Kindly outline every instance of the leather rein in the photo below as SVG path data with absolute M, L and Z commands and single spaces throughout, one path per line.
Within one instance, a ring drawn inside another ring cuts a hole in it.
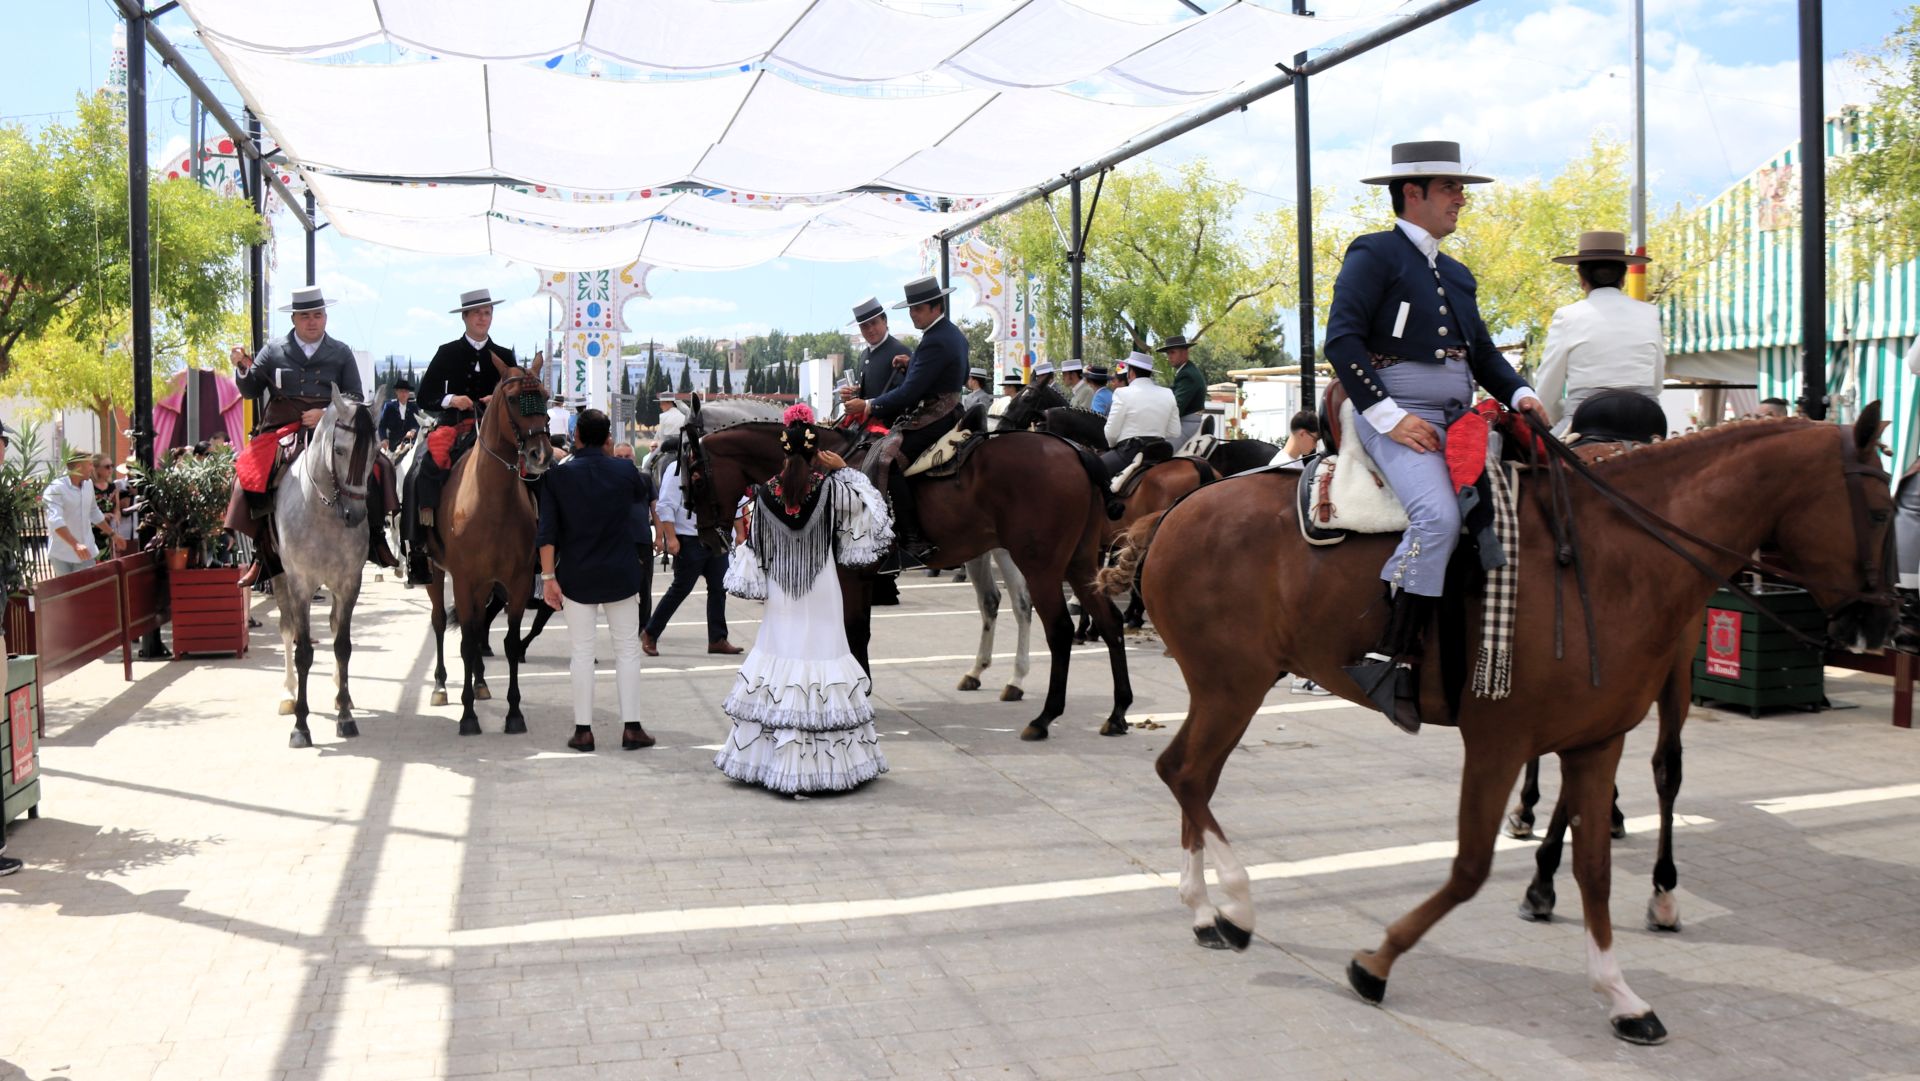
M 1571 471 L 1637 526 L 1686 561 L 1703 576 L 1750 602 L 1756 610 L 1805 646 L 1825 652 L 1831 641 L 1810 636 L 1777 615 L 1731 575 L 1722 574 L 1681 542 L 1736 561 L 1734 575 L 1750 570 L 1795 586 L 1838 594 L 1844 604 L 1858 603 L 1889 608 L 1895 603 L 1890 593 L 1878 586 L 1887 552 L 1873 553 L 1870 540 L 1872 524 L 1863 489 L 1868 478 L 1885 486 L 1890 477 L 1876 462 L 1862 462 L 1852 450 L 1845 427 L 1835 426 L 1850 505 L 1858 565 L 1862 568 L 1862 588 L 1852 589 L 1819 582 L 1777 564 L 1706 539 L 1652 511 L 1612 486 L 1535 418 L 1525 416 L 1546 452 L 1549 497 L 1553 504 L 1548 516 L 1555 530 L 1557 564 L 1555 578 L 1555 656 L 1563 657 L 1563 615 L 1561 569 L 1573 565 L 1585 614 L 1592 684 L 1599 687 L 1600 675 L 1593 613 L 1564 472 Z M 1534 455 L 1530 441 L 1521 440 L 1529 458 Z
M 483 432 L 476 435 L 475 442 L 492 458 L 521 480 L 528 479 L 524 468 L 525 450 L 528 441 L 535 431 L 544 429 L 528 429 L 521 426 L 515 418 L 508 416 L 507 423 L 516 434 L 516 448 L 518 461 L 509 461 L 491 447 Z M 528 374 L 522 374 L 502 381 L 496 388 L 492 397 L 504 404 L 513 397 L 512 391 L 524 386 L 536 387 L 544 400 L 546 392 L 538 377 Z

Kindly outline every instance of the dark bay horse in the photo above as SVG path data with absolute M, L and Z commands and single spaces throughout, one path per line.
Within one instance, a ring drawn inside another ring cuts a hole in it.
M 487 602 L 497 589 L 504 596 L 509 623 L 505 648 L 509 669 L 508 707 L 504 732 L 519 735 L 527 730 L 519 707 L 518 668 L 526 652 L 519 630 L 535 573 L 536 504 L 523 480 L 537 477 L 554 463 L 547 428 L 547 393 L 539 376 L 545 360 L 537 357 L 530 369 L 512 367 L 495 354 L 493 361 L 501 378 L 478 422 L 475 444 L 454 466 L 443 488 L 427 550 L 431 565 L 427 587 L 436 647 L 434 706 L 447 704 L 444 641 L 447 620 L 442 572 L 451 577 L 455 614 L 460 626 L 464 673 L 460 735 L 476 735 L 482 731 L 472 704 L 476 697 L 487 698 L 481 649 L 486 639 Z
M 1020 734 L 1026 740 L 1047 739 L 1051 723 L 1064 712 L 1072 629 L 1059 583 L 1067 582 L 1084 607 L 1094 612 L 1099 633 L 1109 648 L 1115 702 L 1100 731 L 1107 736 L 1126 732 L 1125 712 L 1132 699 L 1118 612 L 1093 586 L 1107 503 L 1092 478 L 1100 472 L 1077 447 L 1058 437 L 1015 431 L 993 435 L 977 448 L 954 478 L 914 480 L 922 531 L 938 548 L 932 564 L 951 568 L 1000 547 L 1007 550 L 1026 580 L 1050 650 L 1049 687 L 1041 713 Z M 696 400 L 682 443 L 680 470 L 705 541 L 720 545 L 733 508 L 749 486 L 774 476 L 783 462 L 777 422 L 746 422 L 708 431 Z M 870 639 L 870 579 L 866 573 L 841 571 L 849 646 L 865 667 Z M 820 427 L 820 447 L 843 455 L 849 447 L 848 432 Z
M 360 398 L 335 391 L 308 443 L 281 480 L 274 494 L 272 528 L 285 571 L 273 581 L 285 657 L 287 696 L 279 710 L 296 718 L 288 743 L 293 748 L 310 748 L 308 678 L 314 654 L 310 612 L 317 587 L 324 585 L 331 595 L 330 627 L 335 657 L 336 735 L 347 739 L 358 735 L 348 683 L 352 619 L 365 565 L 369 485 L 380 446 L 371 410 Z
M 1776 546 L 1790 575 L 1829 615 L 1829 635 L 1852 649 L 1878 648 L 1891 628 L 1890 491 L 1876 448 L 1881 426 L 1877 402 L 1850 428 L 1801 420 L 1738 422 L 1611 457 L 1590 467 L 1595 480 L 1571 479 L 1568 499 L 1598 631 L 1589 643 L 1582 597 L 1568 584 L 1563 653 L 1555 655 L 1556 544 L 1541 476 L 1526 477 L 1520 501 L 1519 583 L 1510 697 L 1493 701 L 1464 693 L 1454 711 L 1441 679 L 1440 634 L 1430 633 L 1420 689 L 1422 716 L 1456 724 L 1464 748 L 1456 856 L 1444 887 L 1391 925 L 1377 950 L 1357 952 L 1348 966 L 1348 981 L 1366 1002 L 1381 1002 L 1393 965 L 1446 913 L 1475 894 L 1488 875 L 1506 797 L 1527 758 L 1552 753 L 1561 757 L 1585 922 L 1589 981 L 1606 1000 L 1614 1034 L 1633 1043 L 1658 1043 L 1666 1032 L 1651 1007 L 1628 987 L 1615 956 L 1608 905 L 1610 878 L 1609 794 L 1625 737 L 1668 683 L 1674 652 L 1718 583 L 1674 553 L 1684 550 L 1721 578 L 1735 573 L 1764 542 Z M 1277 676 L 1295 672 L 1358 704 L 1368 700 L 1341 668 L 1377 639 L 1387 609 L 1378 575 L 1396 540 L 1392 535 L 1357 536 L 1329 549 L 1306 545 L 1295 524 L 1294 474 L 1256 473 L 1210 485 L 1128 535 L 1149 610 L 1189 686 L 1190 714 L 1155 766 L 1179 803 L 1185 860 L 1180 891 L 1202 945 L 1246 946 L 1255 926 L 1250 881 L 1209 806 L 1222 769 Z M 1203 873 L 1211 853 L 1225 898 L 1215 909 Z M 1225 582 L 1235 618 L 1194 599 L 1219 595 Z M 1445 630 L 1477 637 L 1479 601 L 1473 600 L 1465 626 Z M 1660 520 L 1624 509 L 1596 481 Z M 1126 560 L 1102 584 L 1133 573 Z M 1382 718 L 1379 738 L 1393 738 Z

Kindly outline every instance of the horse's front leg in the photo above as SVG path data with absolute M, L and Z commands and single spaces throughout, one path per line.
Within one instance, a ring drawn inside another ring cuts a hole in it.
M 1635 1044 L 1659 1044 L 1668 1034 L 1650 1006 L 1629 988 L 1613 952 L 1613 936 L 1609 907 L 1612 837 L 1607 815 L 1614 776 L 1624 743 L 1624 733 L 1600 745 L 1562 754 L 1564 781 L 1570 801 L 1574 849 L 1574 874 L 1581 892 L 1586 929 L 1588 973 L 1591 989 L 1607 1000 L 1610 1025 L 1618 1038 Z
M 965 569 L 974 593 L 980 618 L 981 633 L 973 666 L 959 681 L 957 689 L 963 691 L 979 690 L 982 684 L 979 677 L 991 664 L 1000 593 L 995 583 L 990 555 L 984 554 L 966 562 Z
M 1022 740 L 1035 741 L 1049 738 L 1051 723 L 1064 712 L 1068 669 L 1070 663 L 1072 624 L 1066 613 L 1063 593 L 1053 584 L 1061 580 L 1062 572 L 1044 573 L 1037 567 L 1027 577 L 1030 584 L 1037 581 L 1047 583 L 1033 599 L 1050 653 L 1050 668 L 1047 693 L 1040 714 L 1019 733 Z
M 1091 614 L 1096 630 L 1108 648 L 1114 691 L 1112 711 L 1100 730 L 1102 735 L 1115 736 L 1124 734 L 1129 730 L 1125 714 L 1133 699 L 1127 661 L 1125 637 L 1118 612 L 1108 597 L 1092 584 L 1095 570 L 1094 559 L 1090 554 L 1084 557 L 1076 556 L 1076 561 L 1068 567 L 1068 581 L 1084 610 Z M 1137 601 L 1141 594 L 1136 590 L 1134 594 Z
M 525 653 L 525 645 L 520 636 L 520 626 L 525 604 L 509 602 L 507 609 L 508 621 L 508 631 L 504 647 L 509 667 L 509 686 L 507 696 L 508 707 L 505 718 L 504 733 L 509 734 L 524 734 L 527 730 L 520 706 L 521 697 L 518 682 L 518 669 Z
M 467 608 L 467 612 L 461 613 L 456 608 L 461 634 L 461 651 L 463 666 L 462 712 L 458 730 L 460 735 L 479 735 L 482 731 L 474 707 L 476 682 L 481 663 L 480 648 L 486 630 L 482 615 L 484 598 L 476 598 Z
M 349 668 L 352 651 L 351 628 L 353 611 L 357 600 L 358 586 L 357 575 L 348 581 L 348 588 L 335 590 L 330 623 L 336 661 L 335 683 L 336 689 L 336 735 L 343 738 L 358 737 L 357 725 L 352 715 L 353 704 L 349 687 Z
M 1534 835 L 1535 809 L 1540 798 L 1539 778 L 1540 772 L 1540 757 L 1529 759 L 1523 771 L 1518 803 L 1507 816 L 1506 829 L 1508 836 L 1517 839 L 1531 839 Z
M 444 657 L 444 642 L 447 625 L 447 616 L 444 593 L 444 574 L 439 566 L 430 563 L 427 588 L 435 646 L 434 688 L 430 701 L 431 706 L 444 706 L 448 704 L 448 695 L 446 687 L 447 672 Z
M 282 574 L 273 583 L 280 613 L 281 634 L 286 661 L 286 689 L 288 697 L 281 703 L 279 713 L 294 716 L 294 726 L 289 738 L 289 747 L 297 749 L 311 748 L 312 744 L 308 722 L 307 675 L 311 665 L 313 650 L 309 623 L 313 589 L 302 582 L 302 588 L 295 589 L 291 571 Z
M 1011 600 L 1011 606 L 1016 632 L 1016 645 L 1013 678 L 1003 689 L 1000 697 L 1002 701 L 1018 701 L 1022 699 L 1024 682 L 1030 673 L 1031 655 L 1030 649 L 1033 605 L 1026 581 L 1006 549 L 997 549 L 994 553 L 994 562 L 999 566 L 1004 587 Z
M 1653 774 L 1659 802 L 1660 821 L 1657 856 L 1653 872 L 1654 889 L 1646 914 L 1646 926 L 1653 931 L 1676 932 L 1680 930 L 1680 915 L 1676 896 L 1677 876 L 1672 847 L 1673 809 L 1682 781 L 1682 755 L 1681 732 L 1690 708 L 1691 682 L 1691 651 L 1691 647 L 1678 660 L 1658 698 L 1658 740 L 1653 756 Z
M 841 568 L 839 572 L 843 604 L 843 626 L 848 640 L 850 652 L 868 676 L 872 676 L 869 656 L 869 649 L 871 638 L 871 602 L 872 590 L 871 579 L 867 571 L 857 571 Z

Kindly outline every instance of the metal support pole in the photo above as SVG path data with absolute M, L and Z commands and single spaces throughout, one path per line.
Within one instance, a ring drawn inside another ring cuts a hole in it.
M 1295 120 L 1296 220 L 1298 241 L 1300 404 L 1302 409 L 1316 408 L 1315 368 L 1316 339 L 1310 122 L 1309 79 L 1303 72 L 1294 79 L 1293 88 Z M 1293 0 L 1293 14 L 1301 16 L 1309 15 L 1304 0 Z M 1304 72 L 1308 55 L 1304 52 L 1295 55 L 1295 71 Z
M 266 281 L 263 243 L 249 246 L 248 261 L 249 303 L 251 330 L 250 354 L 257 355 L 266 339 L 265 310 Z M 264 165 L 257 157 L 250 161 L 242 158 L 242 166 L 245 170 L 247 193 L 256 214 L 264 214 L 264 192 L 263 185 Z M 246 115 L 247 131 L 251 146 L 258 150 L 261 127 L 258 120 L 249 110 Z
M 1081 202 L 1081 181 L 1075 178 L 1070 185 L 1070 204 L 1072 219 L 1069 250 L 1067 254 L 1070 277 L 1070 314 L 1072 359 L 1083 359 L 1083 285 L 1082 270 L 1084 259 L 1084 227 Z
M 153 466 L 152 310 L 150 252 L 146 58 L 145 37 L 147 17 L 143 14 L 127 18 L 127 106 L 132 355 L 133 371 L 133 415 L 131 419 L 136 459 L 145 466 Z
M 1800 164 L 1802 200 L 1802 393 L 1799 406 L 1810 419 L 1823 420 L 1827 418 L 1826 261 L 1825 136 L 1822 13 L 1822 0 L 1799 0 Z
M 1638 255 L 1645 255 L 1647 243 L 1646 228 L 1645 91 L 1644 70 L 1644 0 L 1630 0 L 1631 41 L 1630 48 L 1633 118 L 1631 148 L 1633 175 L 1630 193 L 1630 225 L 1629 250 Z M 1645 300 L 1647 296 L 1646 271 L 1644 265 L 1629 267 L 1628 292 L 1634 299 Z
M 316 242 L 317 228 L 310 226 L 305 231 L 305 269 L 306 273 L 305 284 L 310 287 L 317 284 L 316 265 Z M 305 193 L 305 205 L 307 217 L 311 222 L 315 217 L 315 196 L 309 187 Z
M 943 289 L 951 287 L 950 262 L 950 238 L 943 235 L 940 239 L 940 251 L 939 264 L 940 284 Z

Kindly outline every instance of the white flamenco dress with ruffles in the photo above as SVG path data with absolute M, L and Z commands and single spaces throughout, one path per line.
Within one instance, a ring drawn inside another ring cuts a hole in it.
M 728 776 L 787 794 L 850 790 L 888 770 L 873 722 L 869 679 L 851 654 L 845 633 L 836 565 L 863 566 L 876 562 L 893 541 L 885 500 L 859 471 L 843 467 L 820 479 L 798 516 L 789 517 L 772 483 L 757 487 L 749 540 L 735 551 L 725 584 L 729 594 L 766 601 L 763 624 L 723 706 L 733 725 L 713 764 Z

